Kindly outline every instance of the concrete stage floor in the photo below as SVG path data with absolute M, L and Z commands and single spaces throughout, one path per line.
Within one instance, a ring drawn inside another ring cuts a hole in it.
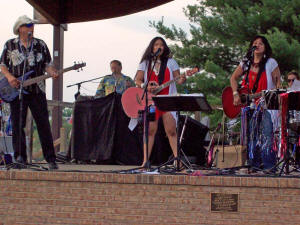
M 104 165 L 86 164 L 64 163 L 58 163 L 59 169 L 51 172 L 69 172 L 100 173 L 135 174 L 168 175 L 181 175 L 204 176 L 221 176 L 258 177 L 287 177 L 300 178 L 300 170 L 293 166 L 289 166 L 289 173 L 286 175 L 285 170 L 280 174 L 281 167 L 278 168 L 276 173 L 272 173 L 267 170 L 254 171 L 245 167 L 216 168 L 207 168 L 201 167 L 194 165 L 192 169 L 184 169 L 180 171 L 176 171 L 172 166 L 162 167 L 159 172 L 156 165 L 151 166 L 151 171 L 147 171 L 143 169 L 141 169 L 136 165 Z M 34 163 L 26 166 L 28 167 L 19 169 L 10 167 L 0 166 L 0 170 L 5 171 L 5 170 L 18 171 L 47 171 L 48 167 L 47 163 Z

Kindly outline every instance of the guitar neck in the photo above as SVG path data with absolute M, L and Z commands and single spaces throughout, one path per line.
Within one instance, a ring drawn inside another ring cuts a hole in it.
M 259 93 L 251 94 L 249 97 L 250 101 L 251 100 L 262 96 L 262 92 L 257 92 Z
M 51 75 L 47 73 L 47 74 L 33 78 L 29 79 L 24 81 L 23 86 L 26 87 L 39 82 L 42 81 L 51 77 Z M 69 68 L 62 69 L 58 71 L 58 74 L 62 74 L 69 71 L 73 69 L 73 65 L 72 67 L 67 67 Z
M 243 103 L 245 103 L 249 100 L 252 101 L 250 100 L 255 99 L 262 96 L 262 92 L 257 92 L 259 93 L 249 94 L 241 94 L 240 96 L 242 104 Z
M 173 83 L 179 80 L 180 78 L 180 76 L 179 76 L 175 78 L 174 79 L 167 82 L 163 84 L 156 88 L 156 90 L 152 93 L 155 95 L 159 93 L 159 92 Z

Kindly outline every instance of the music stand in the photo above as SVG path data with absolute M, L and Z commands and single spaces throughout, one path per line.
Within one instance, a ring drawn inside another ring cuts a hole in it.
M 161 95 L 153 97 L 152 98 L 154 102 L 156 107 L 160 110 L 165 111 L 177 111 L 177 121 L 179 122 L 180 115 L 180 111 L 200 111 L 209 112 L 213 110 L 208 103 L 204 95 L 202 94 L 181 94 L 176 96 L 168 95 Z M 187 116 L 186 116 L 182 130 L 181 135 L 178 134 L 179 130 L 179 126 L 177 126 L 177 156 L 158 167 L 161 167 L 166 165 L 177 160 L 177 166 L 176 171 L 180 171 L 180 161 L 186 168 L 190 168 L 185 162 L 181 160 L 180 154 L 182 151 L 181 147 L 183 135 L 187 121 Z
M 286 93 L 286 89 L 276 89 L 272 90 L 265 90 L 262 95 L 265 100 L 266 108 L 270 110 L 279 110 L 280 108 L 280 94 L 285 93 Z

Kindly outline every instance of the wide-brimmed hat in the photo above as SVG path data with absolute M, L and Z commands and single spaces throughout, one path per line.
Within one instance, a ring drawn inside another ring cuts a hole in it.
M 37 23 L 37 20 L 34 20 L 25 15 L 21 16 L 16 20 L 16 21 L 13 27 L 13 32 L 16 36 L 17 35 L 19 34 L 19 30 L 20 26 L 24 25 L 25 24 Z

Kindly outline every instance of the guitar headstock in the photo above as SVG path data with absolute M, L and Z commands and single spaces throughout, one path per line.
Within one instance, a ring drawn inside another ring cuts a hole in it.
M 199 72 L 199 70 L 200 70 L 198 66 L 197 66 L 193 68 L 194 69 L 188 70 L 185 72 L 186 76 L 190 76 L 194 75 L 194 74 Z
M 82 68 L 86 66 L 86 63 L 84 62 L 78 63 L 74 62 L 74 64 L 72 68 L 73 70 L 77 70 L 79 72 L 81 68 L 82 71 Z

